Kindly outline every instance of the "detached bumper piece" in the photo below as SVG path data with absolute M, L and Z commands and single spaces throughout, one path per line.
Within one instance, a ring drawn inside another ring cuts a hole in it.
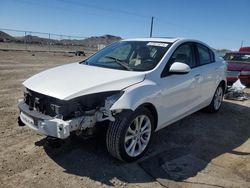
M 70 134 L 70 125 L 71 121 L 65 121 L 61 119 L 55 118 L 53 118 L 49 116 L 33 110 L 29 110 L 29 106 L 23 101 L 19 101 L 18 106 L 18 107 L 20 111 L 19 121 L 20 119 L 19 125 L 23 125 L 24 124 L 26 125 L 37 132 L 44 135 L 55 137 L 62 139 L 63 139 L 67 138 Z

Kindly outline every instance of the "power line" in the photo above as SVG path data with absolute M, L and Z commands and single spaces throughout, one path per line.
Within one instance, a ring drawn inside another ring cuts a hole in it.
M 58 1 L 58 5 L 65 4 L 70 5 L 76 7 L 83 7 L 83 8 L 87 7 L 91 9 L 95 9 L 103 11 L 110 13 L 111 12 L 116 12 L 117 14 L 124 15 L 132 15 L 141 19 L 146 20 L 149 15 L 138 14 L 138 13 L 130 11 L 126 11 L 121 9 L 118 9 L 106 8 L 90 4 L 76 1 L 59 0 L 55 0 Z M 65 7 L 49 5 L 41 3 L 43 1 L 35 1 L 25 0 L 21 0 L 17 2 L 19 3 L 21 2 L 23 3 L 40 7 L 46 7 L 55 10 L 61 9 L 61 10 L 72 13 L 75 13 L 76 10 L 70 10 L 68 5 L 66 9 Z M 103 18 L 103 14 L 96 14 L 96 10 L 95 13 L 91 12 L 92 13 L 88 13 L 88 15 L 92 15 L 97 16 Z M 120 18 L 114 17 L 111 18 L 115 19 L 119 19 Z
M 75 6 L 86 7 L 94 9 L 96 9 L 108 12 L 115 12 L 119 14 L 131 15 L 139 17 L 146 19 L 145 17 L 150 17 L 149 15 L 143 14 L 138 14 L 137 12 L 129 11 L 124 10 L 119 8 L 120 9 L 115 8 L 117 9 L 111 8 L 106 8 L 98 6 L 84 2 L 80 1 L 82 2 L 71 0 L 72 1 L 64 0 L 55 0 L 61 3 L 63 2 L 64 3 L 69 4 Z
M 152 17 L 146 14 L 139 14 L 133 11 L 127 11 L 120 8 L 112 8 L 102 7 L 88 3 L 82 1 L 78 1 L 72 0 L 71 1 L 65 0 L 55 0 L 58 1 L 58 6 L 49 5 L 41 3 L 44 1 L 36 1 L 24 0 L 20 0 L 17 2 L 27 3 L 25 4 L 42 7 L 46 7 L 57 11 L 60 9 L 64 11 L 68 12 L 72 14 L 77 12 L 76 9 L 72 10 L 69 9 L 74 7 L 71 6 L 78 7 L 89 8 L 91 9 L 100 10 L 108 13 L 113 12 L 120 15 L 131 15 L 136 18 L 131 19 L 130 22 L 134 22 L 139 23 L 136 19 L 137 18 L 143 19 L 146 22 L 141 23 L 145 26 L 145 30 L 147 28 L 146 24 L 148 20 L 148 19 Z M 168 25 L 169 28 L 174 27 L 178 27 L 179 29 L 183 30 L 183 28 L 180 24 L 172 23 L 164 18 L 157 18 L 157 22 L 160 22 Z M 91 15 L 96 16 L 102 19 L 104 18 L 103 14 L 98 14 L 98 11 L 94 11 L 92 12 L 88 12 L 87 15 Z M 117 19 L 121 20 L 117 16 L 113 16 L 109 19 Z M 66 5 L 71 5 L 69 6 L 63 6 L 65 7 L 59 6 L 63 4 Z M 160 29 L 162 28 L 156 27 Z

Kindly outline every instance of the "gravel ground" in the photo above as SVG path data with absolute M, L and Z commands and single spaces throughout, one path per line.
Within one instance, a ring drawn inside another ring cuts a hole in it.
M 109 155 L 105 147 L 105 135 L 78 143 L 66 139 L 58 149 L 48 146 L 44 136 L 38 135 L 26 127 L 18 127 L 17 123 L 18 111 L 16 106 L 17 100 L 23 96 L 21 83 L 32 75 L 48 68 L 67 63 L 81 60 L 84 57 L 77 57 L 64 53 L 35 52 L 22 52 L 0 51 L 0 116 L 1 120 L 0 127 L 0 187 L 106 187 L 110 186 L 121 187 L 159 187 L 171 185 L 173 187 L 250 187 L 250 100 L 242 102 L 225 100 L 220 112 L 216 114 L 208 114 L 204 112 L 198 112 L 156 133 L 149 150 L 145 157 L 137 162 L 127 164 L 116 160 Z M 187 170 L 181 179 L 173 177 L 161 176 L 156 173 L 157 169 L 153 172 L 147 168 L 153 161 L 159 162 L 161 170 L 166 168 L 169 159 L 176 163 L 184 158 L 176 155 L 181 151 L 186 151 L 184 156 L 188 156 L 189 161 L 193 159 L 198 161 L 202 160 L 202 165 L 192 171 Z M 245 89 L 246 92 L 250 93 L 250 89 Z

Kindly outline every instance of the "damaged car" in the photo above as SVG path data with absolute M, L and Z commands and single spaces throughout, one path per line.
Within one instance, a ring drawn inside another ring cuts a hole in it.
M 107 126 L 106 137 L 106 145 L 110 154 L 116 158 L 125 161 L 134 161 L 144 155 L 155 132 L 205 107 L 209 112 L 217 112 L 221 106 L 226 85 L 226 63 L 216 55 L 209 46 L 197 40 L 174 38 L 139 38 L 123 40 L 111 44 L 83 61 L 60 66 L 39 73 L 24 81 L 24 97 L 17 102 L 20 113 L 18 120 L 20 126 L 26 125 L 37 132 L 41 134 L 61 139 L 65 139 L 72 135 L 82 136 L 87 132 L 92 134 L 97 127 Z

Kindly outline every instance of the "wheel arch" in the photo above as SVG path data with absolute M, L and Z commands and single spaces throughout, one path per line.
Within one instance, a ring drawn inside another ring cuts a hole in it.
M 146 102 L 148 103 L 145 103 L 141 104 L 138 108 L 137 106 L 137 110 L 139 108 L 145 108 L 150 111 L 154 119 L 154 130 L 156 130 L 158 123 L 158 115 L 157 111 L 155 107 L 152 103 Z
M 223 80 L 219 83 L 218 87 L 220 85 L 222 85 L 223 89 L 223 92 L 227 91 L 226 90 L 227 85 L 225 80 Z

